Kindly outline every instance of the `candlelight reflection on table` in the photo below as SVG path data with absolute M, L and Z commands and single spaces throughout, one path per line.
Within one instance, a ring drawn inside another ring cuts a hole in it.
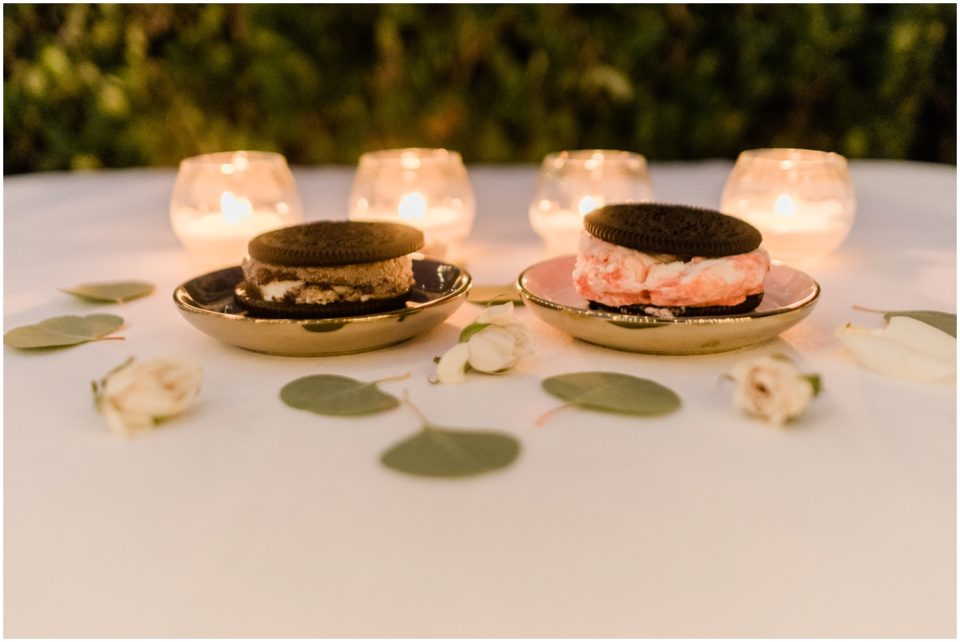
M 302 222 L 302 209 L 299 195 L 292 175 L 283 155 L 267 152 L 235 151 L 209 154 L 187 158 L 181 162 L 170 205 L 171 224 L 180 242 L 197 261 L 206 267 L 221 267 L 239 264 L 246 253 L 249 240 L 265 231 Z
M 854 189 L 845 158 L 837 153 L 800 149 L 756 149 L 742 152 L 728 180 L 722 196 L 721 210 L 750 222 L 762 232 L 765 247 L 773 258 L 795 260 L 818 257 L 835 250 L 848 235 L 854 222 L 856 206 Z
M 543 239 L 550 254 L 567 254 L 576 252 L 583 216 L 604 204 L 648 201 L 653 199 L 653 191 L 644 156 L 628 152 L 613 150 L 579 150 L 551 153 L 544 158 L 539 171 L 534 195 L 529 210 L 530 224 Z
M 437 258 L 456 259 L 472 227 L 475 213 L 475 197 L 460 154 L 447 149 L 407 148 L 364 153 L 360 159 L 348 205 L 349 219 L 361 221 L 384 221 L 408 224 L 423 230 L 425 238 L 423 254 Z

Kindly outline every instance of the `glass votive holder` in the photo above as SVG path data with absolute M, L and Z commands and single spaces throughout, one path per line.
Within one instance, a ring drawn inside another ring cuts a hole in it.
M 197 261 L 206 267 L 220 267 L 239 264 L 246 254 L 249 240 L 265 231 L 302 222 L 302 206 L 294 179 L 284 157 L 278 153 L 251 151 L 231 151 L 194 156 L 181 161 L 170 204 L 170 216 L 173 229 L 180 242 Z
M 408 224 L 424 231 L 425 243 L 422 254 L 437 258 L 456 258 L 471 230 L 475 214 L 475 197 L 459 152 L 443 149 L 419 148 L 407 148 L 365 152 L 360 158 L 348 206 L 348 219 L 359 221 L 384 221 Z
M 653 191 L 645 157 L 627 151 L 607 150 L 578 150 L 551 153 L 544 158 L 538 173 L 535 191 L 529 210 L 530 225 L 546 243 L 548 252 L 552 254 L 567 254 L 576 252 L 583 217 L 592 210 L 607 204 L 649 201 L 653 199 Z
M 853 225 L 856 208 L 854 187 L 844 156 L 831 152 L 789 148 L 747 150 L 740 154 L 723 192 L 721 206 L 723 212 L 736 216 L 754 225 L 763 234 L 763 245 L 773 258 L 790 260 L 811 258 L 824 255 L 836 249 L 848 235 Z

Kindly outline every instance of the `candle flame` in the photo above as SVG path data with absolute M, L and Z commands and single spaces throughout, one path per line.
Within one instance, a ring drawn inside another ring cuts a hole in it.
M 235 196 L 231 191 L 224 191 L 220 199 L 221 213 L 224 222 L 232 224 L 239 224 L 251 216 L 253 209 L 250 199 Z
M 578 208 L 580 215 L 584 216 L 603 204 L 601 199 L 588 195 L 581 198 Z
M 425 215 L 427 207 L 427 202 L 425 197 L 419 192 L 414 192 L 404 195 L 400 200 L 398 206 L 398 213 L 401 219 L 414 221 L 423 219 Z
M 793 200 L 788 194 L 782 194 L 777 197 L 774 206 L 774 211 L 777 216 L 787 218 L 793 217 L 795 213 L 795 205 Z
M 421 160 L 416 152 L 404 152 L 401 156 L 401 165 L 404 169 L 411 170 L 418 170 L 421 166 Z

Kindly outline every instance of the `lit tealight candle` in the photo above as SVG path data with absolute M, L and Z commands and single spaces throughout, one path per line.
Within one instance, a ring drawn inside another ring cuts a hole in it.
M 462 226 L 461 218 L 455 210 L 449 207 L 429 206 L 426 197 L 419 192 L 413 192 L 405 195 L 401 198 L 397 207 L 397 214 L 402 222 L 416 227 L 424 231 L 425 241 L 424 254 L 433 256 L 444 257 L 462 238 Z
M 246 255 L 248 241 L 263 232 L 284 226 L 284 220 L 280 212 L 274 210 L 254 209 L 249 199 L 236 196 L 228 190 L 221 195 L 220 210 L 208 212 L 183 211 L 178 213 L 173 222 L 175 232 L 187 250 L 205 264 L 214 266 L 238 263 Z
M 398 222 L 416 227 L 423 231 L 425 242 L 422 254 L 439 258 L 456 258 L 462 244 L 470 232 L 474 216 L 474 196 L 460 154 L 449 150 L 413 148 L 370 152 L 361 156 L 349 202 L 349 216 L 350 220 Z
M 653 195 L 644 157 L 629 152 L 605 150 L 562 151 L 544 157 L 539 173 L 536 191 L 529 210 L 530 225 L 543 240 L 550 255 L 575 253 L 583 224 L 583 216 L 608 203 L 637 202 L 651 200 Z
M 400 199 L 397 210 L 400 218 L 406 221 L 415 222 L 423 222 L 427 211 L 427 202 L 424 196 L 418 192 L 413 192 L 405 195 Z
M 553 208 L 550 200 L 542 200 L 530 210 L 530 219 L 531 225 L 535 231 L 543 240 L 550 254 L 564 254 L 576 251 L 580 233 L 583 228 L 583 218 L 592 211 L 604 205 L 604 199 L 600 197 L 586 194 L 578 199 L 571 199 L 577 204 L 576 209 L 562 208 Z
M 603 205 L 603 199 L 598 197 L 587 195 L 580 199 L 578 207 L 578 211 L 581 218 L 585 216 L 585 215 Z
M 724 190 L 721 209 L 754 225 L 762 233 L 764 246 L 775 259 L 804 259 L 824 254 L 836 249 L 850 232 L 855 214 L 855 198 L 845 159 L 834 153 L 795 149 L 748 150 L 741 154 Z
M 219 267 L 238 264 L 246 254 L 249 240 L 265 231 L 301 222 L 299 197 L 292 176 L 282 155 L 261 152 L 226 152 L 185 159 L 181 164 L 170 207 L 171 224 L 180 242 L 197 261 L 207 267 Z

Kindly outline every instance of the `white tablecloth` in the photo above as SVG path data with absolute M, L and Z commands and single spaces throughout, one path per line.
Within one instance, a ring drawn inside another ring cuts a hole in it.
M 472 376 L 464 386 L 431 386 L 432 357 L 446 350 L 479 309 L 467 303 L 444 325 L 404 345 L 362 355 L 302 359 L 265 356 L 219 344 L 181 319 L 169 295 L 177 284 L 198 273 L 169 228 L 167 205 L 174 178 L 172 169 L 12 176 L 4 180 L 4 329 L 58 315 L 115 312 L 126 318 L 125 340 L 94 343 L 38 355 L 4 349 L 5 634 L 16 636 L 954 636 L 956 619 L 956 387 L 892 380 L 860 368 L 832 333 L 846 321 L 880 326 L 881 318 L 850 309 L 855 304 L 885 309 L 956 309 L 956 173 L 953 167 L 909 163 L 853 162 L 860 209 L 853 233 L 837 254 L 804 268 L 820 281 L 824 295 L 811 316 L 777 340 L 747 351 L 699 357 L 656 357 L 613 351 L 572 340 L 520 309 L 539 346 L 534 357 L 506 377 Z M 522 457 L 507 470 L 468 480 L 434 481 L 403 476 L 378 464 L 380 452 L 419 426 L 405 409 L 361 419 L 330 419 L 287 408 L 277 397 L 283 384 L 306 374 L 333 373 L 371 380 L 407 371 L 413 379 L 383 386 L 398 395 L 404 386 L 428 416 L 441 425 L 503 429 L 523 441 Z M 89 384 L 129 356 L 189 355 L 204 364 L 205 384 L 196 410 L 155 432 L 127 441 L 113 437 L 93 408 Z M 543 254 L 526 218 L 536 168 L 472 167 L 479 210 L 467 264 L 478 283 L 505 283 Z M 740 414 L 718 378 L 742 357 L 784 351 L 823 376 L 825 391 L 795 427 L 777 430 Z M 612 370 L 653 378 L 681 394 L 682 411 L 649 421 L 569 409 L 537 429 L 533 420 L 558 403 L 538 387 L 545 376 L 579 370 Z M 656 194 L 661 200 L 717 206 L 729 162 L 652 164 Z M 309 220 L 343 216 L 352 175 L 351 168 L 295 168 Z M 92 307 L 56 291 L 78 282 L 141 278 L 158 284 L 156 295 L 121 306 Z

